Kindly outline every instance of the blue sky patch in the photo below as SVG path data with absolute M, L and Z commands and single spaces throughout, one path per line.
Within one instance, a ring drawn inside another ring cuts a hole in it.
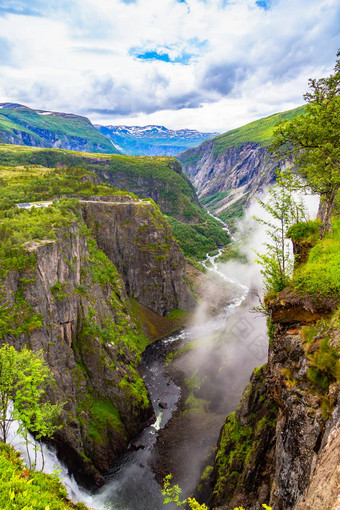
M 265 10 L 269 10 L 270 8 L 270 0 L 258 0 L 255 2 L 257 6 Z
M 155 50 L 144 51 L 140 48 L 130 48 L 129 54 L 140 60 L 147 61 L 154 61 L 156 60 L 171 63 L 179 63 L 185 65 L 189 64 L 191 59 L 193 55 L 188 53 L 184 52 L 176 57 L 171 58 L 169 54 L 165 52 L 159 52 Z

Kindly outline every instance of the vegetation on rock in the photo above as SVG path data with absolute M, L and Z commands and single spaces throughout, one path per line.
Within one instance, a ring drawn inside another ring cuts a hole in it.
M 0 485 L 0 506 L 2 510 L 77 510 L 86 510 L 85 505 L 81 503 L 75 504 L 68 499 L 66 490 L 63 486 L 57 475 L 49 475 L 39 472 L 27 468 L 17 452 L 9 445 L 0 442 L 0 470 L 1 474 Z

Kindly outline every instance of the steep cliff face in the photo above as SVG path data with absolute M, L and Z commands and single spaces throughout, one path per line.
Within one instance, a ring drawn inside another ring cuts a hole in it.
M 185 260 L 172 235 L 171 229 L 156 206 L 149 201 L 137 201 L 129 197 L 122 197 L 119 202 L 113 202 L 108 198 L 111 203 L 90 200 L 82 202 L 87 224 L 91 227 L 99 247 L 116 266 L 124 281 L 128 295 L 160 315 L 164 315 L 175 309 L 192 310 L 195 304 L 193 297 L 184 280 L 186 269 Z
M 220 154 L 215 153 L 215 143 L 209 140 L 196 149 L 190 149 L 190 158 L 187 153 L 177 156 L 183 166 L 184 171 L 196 188 L 200 199 L 210 210 L 219 215 L 228 210 L 237 210 L 240 206 L 245 207 L 256 194 L 262 191 L 275 180 L 275 170 L 278 165 L 270 156 L 266 148 L 252 142 L 245 143 L 238 147 L 230 147 Z M 226 217 L 223 213 L 221 217 Z
M 140 375 L 140 354 L 148 343 L 133 319 L 126 288 L 146 305 L 163 314 L 181 305 L 192 306 L 193 299 L 183 280 L 183 258 L 172 238 L 168 241 L 169 229 L 154 205 L 125 197 L 106 197 L 106 201 L 89 201 L 77 206 L 78 220 L 57 232 L 57 239 L 27 242 L 16 266 L 3 274 L 1 312 L 6 314 L 7 328 L 1 332 L 2 339 L 18 348 L 27 345 L 35 351 L 41 349 L 55 377 L 56 386 L 48 391 L 50 400 L 66 402 L 62 417 L 65 426 L 54 436 L 59 453 L 79 480 L 90 486 L 103 484 L 101 473 L 108 469 L 116 457 L 126 449 L 129 440 L 153 419 L 153 412 L 144 383 Z M 122 278 L 115 265 L 97 246 L 96 237 L 124 273 Z M 149 264 L 148 273 L 139 287 L 135 279 L 146 270 L 142 263 Z M 154 249 L 148 243 L 156 239 L 160 246 Z M 138 239 L 128 236 L 136 233 L 141 226 Z M 147 281 L 151 284 L 148 290 Z
M 203 143 L 199 147 L 187 150 L 177 156 L 183 167 L 184 171 L 196 187 L 200 200 L 209 210 L 228 222 L 233 218 L 241 215 L 244 208 L 255 194 L 260 192 L 275 180 L 275 169 L 283 164 L 273 160 L 268 152 L 268 148 L 272 142 L 273 132 L 276 124 L 282 120 L 287 120 L 304 113 L 304 107 L 300 107 L 293 110 L 275 114 L 230 131 Z
M 286 291 L 268 304 L 272 324 L 271 328 L 272 334 L 267 365 L 253 375 L 250 383 L 235 414 L 228 417 L 221 433 L 211 481 L 212 496 L 210 502 L 212 508 L 231 509 L 240 504 L 250 510 L 260 510 L 262 502 L 271 505 L 274 510 L 284 510 L 321 508 L 336 509 L 338 504 L 339 462 L 339 451 L 334 450 L 339 441 L 339 389 L 337 367 L 339 341 L 338 312 L 334 315 L 335 301 L 324 303 L 299 297 Z M 258 379 L 262 373 L 262 383 Z

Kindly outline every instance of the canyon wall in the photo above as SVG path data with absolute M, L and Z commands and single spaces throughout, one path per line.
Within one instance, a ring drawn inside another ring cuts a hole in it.
M 153 419 L 153 411 L 140 372 L 141 354 L 148 342 L 134 316 L 128 297 L 134 297 L 142 304 L 162 316 L 176 308 L 191 309 L 194 305 L 193 297 L 185 282 L 185 260 L 172 237 L 169 227 L 154 204 L 123 196 L 90 199 L 76 206 L 78 220 L 57 232 L 57 239 L 27 242 L 16 268 L 6 273 L 2 282 L 3 298 L 1 304 L 7 315 L 7 328 L 3 333 L 3 340 L 19 349 L 27 345 L 34 351 L 42 349 L 44 356 L 54 375 L 56 383 L 47 393 L 52 402 L 59 401 L 65 402 L 62 418 L 64 427 L 55 434 L 55 443 L 59 452 L 79 481 L 88 486 L 98 486 L 104 482 L 102 474 L 127 447 L 130 438 L 134 436 Z
M 203 490 L 210 492 L 209 507 L 228 510 L 240 505 L 250 510 L 260 510 L 263 503 L 272 506 L 273 510 L 296 510 L 320 508 L 330 510 L 338 509 L 339 463 L 339 415 L 340 409 L 339 386 L 334 375 L 332 367 L 336 357 L 334 349 L 338 346 L 339 338 L 337 303 L 331 299 L 319 300 L 300 296 L 295 292 L 285 290 L 274 299 L 267 302 L 270 319 L 270 339 L 268 363 L 255 371 L 236 411 L 228 416 L 221 433 L 209 483 L 205 482 Z

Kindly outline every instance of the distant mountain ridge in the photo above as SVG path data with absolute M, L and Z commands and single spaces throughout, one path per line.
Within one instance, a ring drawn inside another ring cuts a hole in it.
M 174 155 L 196 146 L 215 136 L 219 133 L 204 133 L 191 129 L 172 130 L 162 126 L 154 125 L 140 126 L 108 125 L 110 126 L 93 125 L 90 120 L 86 117 L 75 114 L 30 108 L 22 104 L 6 102 L 0 104 L 0 143 L 6 143 L 38 147 L 63 149 L 84 152 L 151 156 Z
M 132 155 L 175 155 L 188 149 L 196 146 L 209 139 L 218 135 L 218 133 L 205 133 L 190 129 L 172 130 L 165 127 L 157 125 L 137 126 L 113 125 L 103 126 L 95 124 L 95 127 L 113 143 L 116 149 L 121 151 L 125 154 Z
M 305 112 L 305 108 L 302 106 L 295 109 L 275 114 L 258 120 L 204 142 L 200 146 L 188 150 L 176 156 L 181 163 L 184 172 L 189 178 L 195 187 L 201 203 L 210 211 L 228 223 L 232 223 L 237 217 L 241 216 L 245 207 L 249 205 L 251 199 L 275 181 L 275 170 L 286 163 L 275 161 L 267 150 L 271 144 L 275 126 L 279 121 L 288 120 Z
M 115 153 L 119 152 L 106 137 L 101 134 L 92 124 L 88 118 L 74 114 L 34 109 L 28 107 L 17 103 L 0 103 L 0 143 L 7 143 L 39 147 L 67 149 L 85 152 L 104 153 Z

